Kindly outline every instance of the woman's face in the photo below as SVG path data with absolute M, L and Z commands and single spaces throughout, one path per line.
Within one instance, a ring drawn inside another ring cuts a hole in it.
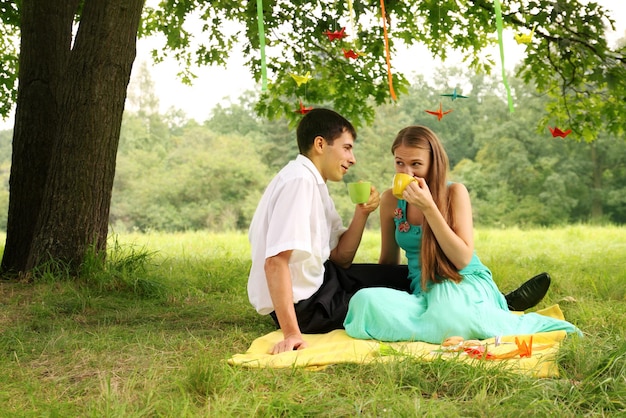
M 397 173 L 405 173 L 417 177 L 425 178 L 430 170 L 431 160 L 431 155 L 430 150 L 421 148 L 411 147 L 402 144 L 394 150 L 395 169 Z

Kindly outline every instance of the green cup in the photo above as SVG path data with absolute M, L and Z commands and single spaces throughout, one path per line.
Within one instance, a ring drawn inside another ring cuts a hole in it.
M 366 203 L 369 198 L 371 186 L 371 182 L 358 181 L 360 182 L 352 182 L 347 184 L 348 188 L 349 195 L 353 203 L 358 204 Z

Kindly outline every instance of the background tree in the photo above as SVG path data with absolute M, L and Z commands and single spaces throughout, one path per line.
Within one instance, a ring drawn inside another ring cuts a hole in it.
M 511 78 L 519 109 L 513 116 L 508 113 L 495 89 L 501 80 L 470 74 L 468 70 L 442 69 L 443 77 L 432 80 L 416 78 L 401 103 L 377 106 L 375 123 L 359 130 L 356 150 L 357 164 L 343 180 L 370 180 L 380 190 L 387 188 L 394 171 L 389 147 L 399 128 L 411 124 L 426 124 L 438 133 L 449 152 L 452 167 L 451 180 L 465 182 L 472 196 L 476 223 L 485 226 L 549 226 L 572 222 L 604 222 L 625 223 L 624 211 L 626 147 L 623 140 L 602 132 L 592 144 L 551 137 L 546 128 L 539 131 L 530 129 L 544 114 L 544 106 L 548 98 L 522 86 L 521 81 Z M 172 108 L 161 114 L 151 105 L 126 111 L 122 126 L 110 215 L 110 225 L 114 232 L 159 230 L 168 231 L 203 230 L 221 231 L 247 228 L 258 199 L 272 173 L 295 156 L 294 133 L 288 130 L 286 120 L 268 122 L 256 116 L 249 102 L 215 108 L 210 118 L 202 124 L 188 119 L 178 110 Z M 455 110 L 441 121 L 423 112 L 441 99 L 438 95 L 440 83 L 463 85 L 463 93 L 469 92 L 470 99 L 442 102 Z M 8 182 L 11 157 L 10 131 L 1 131 L 0 136 L 0 213 L 5 213 L 8 206 Z M 349 200 L 344 182 L 329 184 L 337 207 L 344 218 L 351 216 L 355 207 Z M 134 94 L 153 96 L 154 91 L 137 89 L 136 85 L 129 88 L 129 102 Z M 378 228 L 378 216 L 369 218 L 369 228 Z M 244 174 L 229 181 L 229 171 L 237 170 Z M 602 178 L 597 189 L 593 189 L 595 172 Z M 590 158 L 592 146 L 597 156 L 595 163 Z M 0 229 L 4 229 L 6 219 L 0 218 Z M 599 205 L 601 211 L 599 216 L 594 205 Z M 239 189 L 238 198 L 232 191 Z
M 1 2 L 4 29 L 0 34 L 4 42 L 20 28 L 19 88 L 17 94 L 6 246 L 2 262 L 3 271 L 26 272 L 49 259 L 61 260 L 76 270 L 89 249 L 104 254 L 117 146 L 127 85 L 135 53 L 136 35 L 166 34 L 166 47 L 154 53 L 156 61 L 171 53 L 181 61 L 183 79 L 193 79 L 189 66 L 212 63 L 223 64 L 238 40 L 243 39 L 243 53 L 257 81 L 261 78 L 256 2 L 219 1 L 163 1 L 156 7 L 143 8 L 143 0 L 24 0 L 20 2 Z M 380 7 L 379 2 L 354 2 L 354 32 L 351 37 L 331 43 L 323 32 L 339 29 L 350 13 L 345 2 L 293 0 L 289 2 L 264 2 L 262 12 L 268 35 L 268 68 L 272 86 L 263 94 L 255 109 L 263 116 L 276 117 L 283 116 L 293 121 L 299 116 L 293 110 L 303 97 L 310 105 L 330 105 L 359 124 L 374 121 L 375 107 L 390 101 Z M 567 99 L 567 112 L 572 127 L 584 140 L 596 139 L 595 130 L 601 128 L 614 135 L 623 132 L 626 118 L 620 115 L 625 86 L 623 49 L 611 50 L 604 39 L 604 24 L 613 24 L 605 12 L 594 3 L 582 4 L 577 0 L 510 0 L 503 5 L 504 25 L 527 31 L 536 25 L 535 40 L 529 46 L 522 72 L 525 81 L 535 83 L 540 90 Z M 425 44 L 437 56 L 444 58 L 447 50 L 462 50 L 474 70 L 488 70 L 493 63 L 479 58 L 478 52 L 494 42 L 495 23 L 494 2 L 483 0 L 463 0 L 408 2 L 387 0 L 386 7 L 391 53 L 398 42 Z M 288 73 L 310 71 L 315 78 L 298 89 Z M 16 73 L 7 73 L 0 92 L 10 101 Z M 402 74 L 393 73 L 393 85 L 399 94 L 407 93 L 408 82 Z M 5 50 L 6 72 L 16 68 L 14 51 Z M 357 60 L 347 60 L 340 49 L 354 48 L 362 53 Z M 200 34 L 192 37 L 192 16 L 199 16 Z M 599 106 L 600 115 L 587 116 L 589 106 Z M 230 30 L 228 22 L 242 22 L 243 30 Z M 602 90 L 601 98 L 593 94 L 596 87 Z M 143 10 L 143 24 L 138 27 Z
M 144 0 L 109 0 L 100 2 L 71 0 L 28 0 L 20 3 L 20 33 L 19 84 L 15 117 L 6 244 L 2 261 L 2 270 L 12 272 L 26 272 L 50 258 L 64 261 L 73 266 L 80 265 L 84 254 L 91 249 L 100 252 L 105 248 L 111 191 L 115 169 L 115 159 L 126 91 L 135 54 L 135 41 Z M 81 22 L 73 33 L 75 16 L 80 16 Z
M 264 124 L 256 118 L 252 110 L 241 104 L 234 104 L 227 108 L 219 106 L 213 110 L 213 116 L 202 125 L 181 116 L 179 121 L 168 129 L 165 122 L 170 116 L 158 114 L 158 107 L 149 101 L 142 101 L 133 112 L 126 112 L 122 128 L 118 159 L 118 172 L 114 185 L 110 221 L 115 231 L 134 229 L 142 231 L 156 230 L 169 231 L 200 230 L 226 231 L 246 229 L 268 178 L 267 165 L 263 163 L 263 153 L 259 150 L 274 142 L 274 135 L 262 140 L 260 129 Z M 154 91 L 151 77 L 146 73 L 141 76 L 142 83 L 131 90 L 134 96 L 153 97 Z

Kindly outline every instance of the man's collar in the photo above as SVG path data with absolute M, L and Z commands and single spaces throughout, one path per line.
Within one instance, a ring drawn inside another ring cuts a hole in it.
M 302 154 L 298 154 L 298 155 L 295 160 L 303 165 L 312 172 L 312 173 L 315 177 L 318 184 L 323 184 L 325 183 L 319 171 L 312 161 L 309 158 Z

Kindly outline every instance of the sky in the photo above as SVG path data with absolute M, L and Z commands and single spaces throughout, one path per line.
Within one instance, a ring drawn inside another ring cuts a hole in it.
M 213 107 L 219 104 L 227 106 L 230 102 L 237 103 L 239 97 L 243 92 L 255 89 L 255 83 L 252 76 L 244 65 L 243 57 L 234 53 L 225 67 L 216 66 L 199 68 L 193 70 L 197 77 L 190 87 L 177 80 L 178 65 L 172 58 L 158 64 L 153 64 L 150 57 L 150 50 L 160 47 L 158 39 L 139 39 L 137 50 L 137 58 L 134 64 L 133 77 L 143 62 L 148 64 L 154 84 L 155 93 L 159 100 L 161 114 L 173 107 L 184 111 L 188 117 L 201 122 L 208 118 Z M 399 51 L 391 56 L 392 71 L 402 72 L 410 81 L 413 74 L 422 74 L 426 77 L 433 76 L 438 69 L 445 65 L 456 67 L 462 64 L 460 55 L 452 53 L 445 62 L 433 59 L 421 60 L 419 71 L 415 69 L 415 56 L 426 56 L 430 58 L 430 54 L 422 45 Z M 607 34 L 609 44 L 614 45 L 617 40 L 626 35 L 626 0 L 594 0 L 611 11 L 617 30 Z M 515 42 L 512 31 L 505 32 L 503 38 L 505 49 L 505 68 L 511 72 L 522 58 L 526 47 Z M 494 76 L 500 74 L 500 60 L 498 46 L 484 52 L 491 56 L 498 65 L 493 71 Z M 0 120 L 0 129 L 11 129 L 13 122 L 11 117 L 4 121 Z M 157 0 L 147 0 L 149 4 Z

